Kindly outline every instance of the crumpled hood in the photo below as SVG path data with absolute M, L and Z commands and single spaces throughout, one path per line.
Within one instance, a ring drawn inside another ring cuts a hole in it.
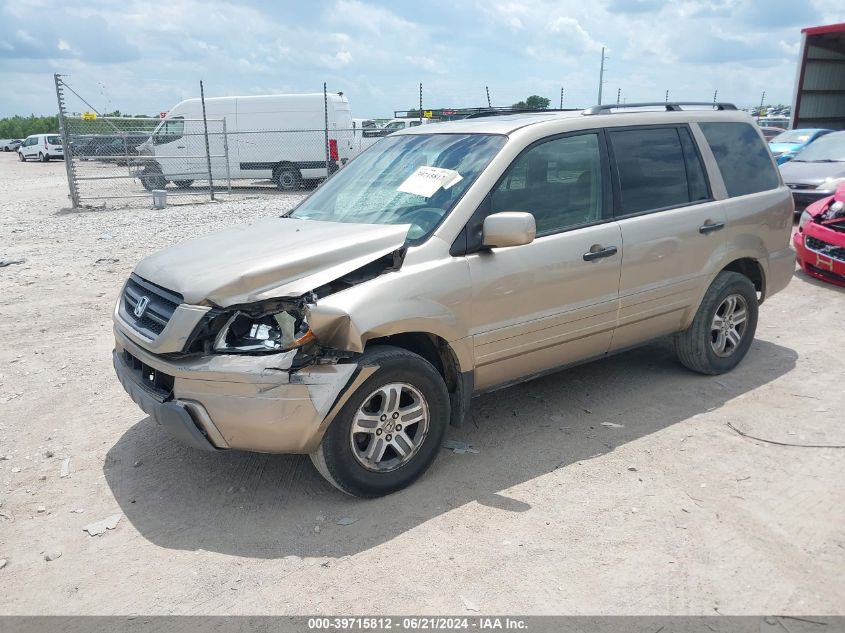
M 829 163 L 819 162 L 802 162 L 799 160 L 794 159 L 779 166 L 784 183 L 789 184 L 805 184 L 818 186 L 828 178 L 836 178 L 845 177 L 845 162 L 833 162 Z
M 340 223 L 280 218 L 271 218 L 246 225 L 235 226 L 172 246 L 142 260 L 135 268 L 135 273 L 148 281 L 181 294 L 187 303 L 196 305 L 209 303 L 222 307 L 273 298 L 298 297 L 403 246 L 410 225 L 377 225 Z

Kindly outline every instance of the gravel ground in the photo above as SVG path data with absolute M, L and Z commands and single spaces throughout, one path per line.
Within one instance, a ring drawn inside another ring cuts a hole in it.
M 14 154 L 0 154 L 0 260 L 27 260 L 0 269 L 0 560 L 0 614 L 420 614 L 424 613 L 627 614 L 845 614 L 845 493 L 842 449 L 780 446 L 740 437 L 727 423 L 756 436 L 790 444 L 845 445 L 843 370 L 845 291 L 796 275 L 789 288 L 763 305 L 757 341 L 739 369 L 714 379 L 691 374 L 676 363 L 667 344 L 660 343 L 475 399 L 471 421 L 450 436 L 478 447 L 479 454 L 443 452 L 427 475 L 410 489 L 383 499 L 363 501 L 345 497 L 323 481 L 305 457 L 239 453 L 203 454 L 176 444 L 128 399 L 112 374 L 110 312 L 121 285 L 139 258 L 173 242 L 225 226 L 280 212 L 296 202 L 297 196 L 266 193 L 213 203 L 195 201 L 160 211 L 134 208 L 69 211 L 63 164 L 16 163 Z M 94 537 L 82 528 L 117 514 L 117 525 Z

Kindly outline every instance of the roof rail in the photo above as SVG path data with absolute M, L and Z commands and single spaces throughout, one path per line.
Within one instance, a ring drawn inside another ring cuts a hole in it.
M 565 109 L 554 109 L 546 108 L 542 109 L 534 108 L 525 108 L 500 107 L 496 108 L 484 109 L 469 114 L 463 119 L 471 119 L 514 114 L 538 114 L 576 111 L 579 110 L 575 108 Z
M 628 109 L 644 107 L 664 107 L 666 111 L 682 111 L 682 106 L 709 106 L 716 110 L 738 110 L 734 104 L 725 102 L 642 102 L 638 103 L 614 104 L 595 105 L 582 111 L 582 115 L 591 115 L 608 113 L 613 110 L 622 109 Z

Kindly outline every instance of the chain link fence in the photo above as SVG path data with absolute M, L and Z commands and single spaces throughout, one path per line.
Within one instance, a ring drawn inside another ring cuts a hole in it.
M 383 134 L 360 128 L 337 128 L 325 115 L 325 127 L 310 129 L 283 129 L 284 120 L 266 129 L 227 129 L 227 118 L 147 117 L 114 117 L 98 115 L 91 106 L 57 75 L 56 87 L 70 193 L 74 206 L 90 205 L 95 201 L 122 200 L 126 203 L 150 204 L 153 191 L 165 190 L 168 198 L 186 196 L 246 193 L 261 189 L 300 194 L 315 186 L 342 167 L 359 153 L 381 139 Z M 79 114 L 70 111 L 68 92 L 89 109 Z

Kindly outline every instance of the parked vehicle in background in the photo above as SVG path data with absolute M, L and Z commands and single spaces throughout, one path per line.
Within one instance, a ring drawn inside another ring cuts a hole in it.
M 374 119 L 366 119 L 352 118 L 353 131 L 352 129 L 353 144 L 352 153 L 353 157 L 374 144 L 390 132 L 379 126 Z
M 806 273 L 816 278 L 841 286 L 845 286 L 845 180 L 838 187 L 834 195 L 813 203 L 804 210 L 799 221 L 799 227 L 792 237 L 798 263 Z
M 15 151 L 19 148 L 23 141 L 19 139 L 2 139 L 0 142 L 0 149 L 5 152 Z
M 280 190 L 298 190 L 306 181 L 324 179 L 351 158 L 353 145 L 351 115 L 348 100 L 341 94 L 329 94 L 327 98 L 329 136 L 327 153 L 325 134 L 326 116 L 323 93 L 252 96 L 217 97 L 205 99 L 206 116 L 209 121 L 209 151 L 211 155 L 212 178 L 221 180 L 229 176 L 236 178 L 272 179 Z M 139 153 L 151 157 L 136 170 L 144 187 L 150 190 L 164 188 L 169 181 L 181 187 L 189 186 L 195 179 L 208 179 L 202 105 L 200 99 L 194 98 L 176 104 L 156 129 L 149 140 L 139 147 Z M 221 120 L 225 121 L 226 134 L 224 138 Z M 228 142 L 228 164 L 224 160 Z
M 783 132 L 769 141 L 769 147 L 778 164 L 784 163 L 790 160 L 799 152 L 815 140 L 834 131 L 829 129 L 797 129 Z
M 58 134 L 35 134 L 27 137 L 19 147 L 18 152 L 19 158 L 22 162 L 28 160 L 38 160 L 42 162 L 47 162 L 53 158 L 64 158 L 64 153 L 61 138 Z
M 814 202 L 832 195 L 845 175 L 845 131 L 825 135 L 801 151 L 791 160 L 779 166 L 783 180 L 792 191 L 796 212 L 802 211 Z
M 760 129 L 763 135 L 767 142 L 771 141 L 775 137 L 784 132 L 784 130 L 780 128 L 772 127 L 761 127 Z
M 113 312 L 116 338 L 113 362 L 121 383 L 140 407 L 180 440 L 209 451 L 236 449 L 276 453 L 309 453 L 320 474 L 344 492 L 363 497 L 381 496 L 405 487 L 422 475 L 440 451 L 447 425 L 461 425 L 473 395 L 624 350 L 662 336 L 673 336 L 680 363 L 708 376 L 732 370 L 748 352 L 755 334 L 759 303 L 787 286 L 795 267 L 789 242 L 794 204 L 752 119 L 729 104 L 713 104 L 717 111 L 660 103 L 648 110 L 598 106 L 582 112 L 533 113 L 421 126 L 383 138 L 286 215 L 184 242 L 140 261 L 127 281 Z
M 391 134 L 396 131 L 413 128 L 421 125 L 433 123 L 431 119 L 423 118 L 422 119 L 416 118 L 409 119 L 395 118 L 387 122 L 382 128 L 387 131 L 387 134 Z
M 789 117 L 783 116 L 767 116 L 756 119 L 759 127 L 776 127 L 782 130 L 788 130 L 790 125 L 790 121 Z
M 83 160 L 95 159 L 120 165 L 126 165 L 133 157 L 138 157 L 138 148 L 149 139 L 149 134 L 133 133 L 126 134 L 106 135 L 79 135 L 71 140 L 72 155 Z

